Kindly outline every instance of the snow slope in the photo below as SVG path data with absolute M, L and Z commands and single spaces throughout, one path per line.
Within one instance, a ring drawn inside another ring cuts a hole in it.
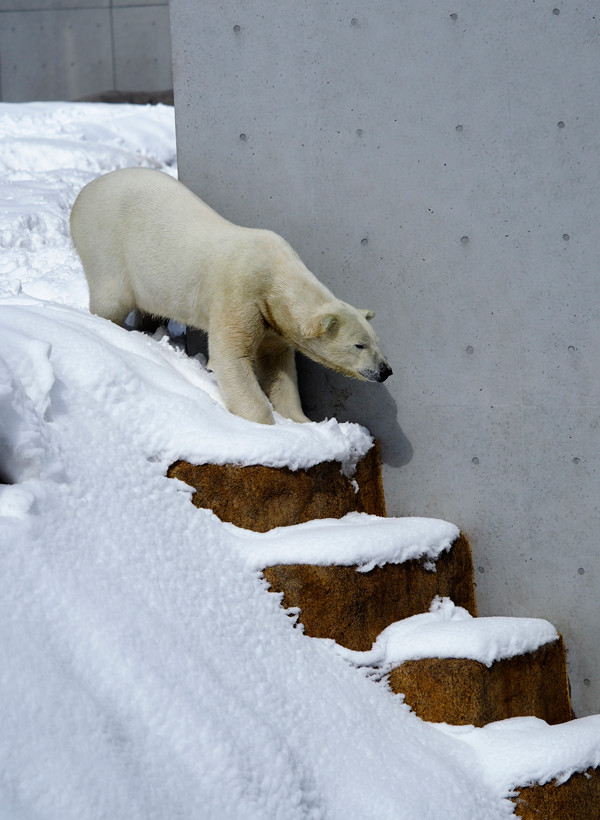
M 492 820 L 511 815 L 512 804 L 506 801 L 520 758 L 510 738 L 542 732 L 538 722 L 511 722 L 510 731 L 439 728 L 424 723 L 387 690 L 339 656 L 328 643 L 304 637 L 260 579 L 260 536 L 248 536 L 189 503 L 189 488 L 164 476 L 174 458 L 305 465 L 328 456 L 352 464 L 370 445 L 369 433 L 356 425 L 279 423 L 270 430 L 232 416 L 223 409 L 217 386 L 200 359 L 189 360 L 165 334 L 152 338 L 116 327 L 88 313 L 85 280 L 68 238 L 68 211 L 81 185 L 116 166 L 147 165 L 175 173 L 173 110 L 166 108 L 81 104 L 0 105 L 0 245 L 0 575 L 0 817 L 4 820 L 134 820 L 295 818 Z M 597 762 L 590 721 L 571 731 L 577 753 L 558 761 L 566 772 Z M 307 531 L 291 528 L 269 537 L 296 549 Z M 323 551 L 347 523 L 326 522 Z M 360 522 L 361 563 L 380 561 L 381 553 L 366 554 Z M 439 539 L 451 537 L 452 525 L 443 525 Z

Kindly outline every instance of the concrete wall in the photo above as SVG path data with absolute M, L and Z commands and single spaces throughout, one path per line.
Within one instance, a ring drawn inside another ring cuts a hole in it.
M 473 543 L 480 613 L 549 618 L 565 634 L 575 710 L 580 714 L 600 711 L 600 327 L 599 303 L 600 15 L 594 0 L 505 0 L 501 3 L 380 0 L 376 3 L 316 0 L 284 5 L 273 0 L 208 4 L 198 16 L 194 0 L 171 0 L 174 77 L 180 175 L 185 182 L 231 220 L 282 232 L 318 276 L 346 301 L 377 310 L 374 322 L 395 373 L 383 386 L 354 383 L 311 364 L 303 367 L 303 391 L 308 413 L 317 420 L 327 414 L 364 423 L 382 442 L 389 515 L 419 514 L 452 519 L 468 533 Z
M 114 89 L 133 91 L 157 91 L 172 87 L 168 1 L 153 3 L 143 0 L 0 0 L 0 99 L 7 102 L 60 99 L 70 100 Z

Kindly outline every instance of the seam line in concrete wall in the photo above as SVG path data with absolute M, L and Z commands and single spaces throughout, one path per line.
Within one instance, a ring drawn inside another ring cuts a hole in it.
M 116 64 L 115 45 L 114 22 L 114 18 L 113 9 L 114 11 L 113 1 L 111 0 L 110 7 L 110 13 L 109 17 L 110 21 L 110 35 L 111 49 L 112 71 L 112 84 L 113 88 L 116 88 L 116 79 L 117 75 Z

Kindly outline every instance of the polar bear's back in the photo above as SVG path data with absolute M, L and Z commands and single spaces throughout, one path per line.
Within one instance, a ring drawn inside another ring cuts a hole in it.
M 111 172 L 89 183 L 78 196 L 71 213 L 71 235 L 83 264 L 90 291 L 90 311 L 122 325 L 130 311 L 137 308 L 145 313 L 176 320 L 184 324 L 208 330 L 211 314 L 251 305 L 261 305 L 276 292 L 287 303 L 322 304 L 335 298 L 312 274 L 285 240 L 273 231 L 238 226 L 223 218 L 179 182 L 160 171 L 145 169 L 125 169 Z
M 117 170 L 95 179 L 82 190 L 76 200 L 71 213 L 71 236 L 82 261 L 90 291 L 90 310 L 121 325 L 131 309 L 138 308 L 148 313 L 198 325 L 201 318 L 193 315 L 195 308 L 193 293 L 203 272 L 218 257 L 222 258 L 224 247 L 237 241 L 236 237 L 242 229 L 227 221 L 175 179 L 160 171 L 136 168 Z
M 231 224 L 179 182 L 165 173 L 145 168 L 119 169 L 99 177 L 84 187 L 77 198 L 72 211 L 71 224 L 76 233 L 81 234 L 84 228 L 93 228 L 101 231 L 109 227 L 118 235 L 126 234 L 154 233 L 157 229 L 163 235 L 167 228 L 170 235 L 174 234 L 177 242 L 188 233 L 192 225 L 195 233 L 205 227 L 208 232 L 221 231 Z

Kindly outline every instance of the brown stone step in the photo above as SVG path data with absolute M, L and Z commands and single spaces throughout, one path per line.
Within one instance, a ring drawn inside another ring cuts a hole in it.
M 539 784 L 518 789 L 518 794 L 511 798 L 516 805 L 515 815 L 525 820 L 600 820 L 600 768 L 591 768 L 583 772 L 576 772 L 565 782 L 552 781 L 543 785 Z
M 403 563 L 389 563 L 366 572 L 358 572 L 356 566 L 318 566 L 310 564 L 279 564 L 266 567 L 263 573 L 272 591 L 283 593 L 283 605 L 300 609 L 299 620 L 303 625 L 305 633 L 311 637 L 331 638 L 343 646 L 357 650 L 369 650 L 377 637 L 391 623 L 428 610 L 435 596 L 448 597 L 476 616 L 476 604 L 471 551 L 467 538 L 461 533 L 449 549 L 439 555 L 434 566 L 421 560 L 409 560 Z
M 350 477 L 341 473 L 342 465 L 335 461 L 323 462 L 307 469 L 293 471 L 286 467 L 278 468 L 257 465 L 249 466 L 204 464 L 194 465 L 180 460 L 169 466 L 167 477 L 179 479 L 196 489 L 192 499 L 194 506 L 211 509 L 222 520 L 247 529 L 264 532 L 276 527 L 291 525 L 324 518 L 341 518 L 349 512 L 362 512 L 385 517 L 385 505 L 381 475 L 379 448 L 376 443 L 357 465 L 355 473 Z
M 533 651 L 496 661 L 489 667 L 479 661 L 463 658 L 428 658 L 406 661 L 389 673 L 389 685 L 393 692 L 405 694 L 405 701 L 418 716 L 429 722 L 483 726 L 492 722 L 518 716 L 535 716 L 552 725 L 572 719 L 563 640 L 560 638 Z

